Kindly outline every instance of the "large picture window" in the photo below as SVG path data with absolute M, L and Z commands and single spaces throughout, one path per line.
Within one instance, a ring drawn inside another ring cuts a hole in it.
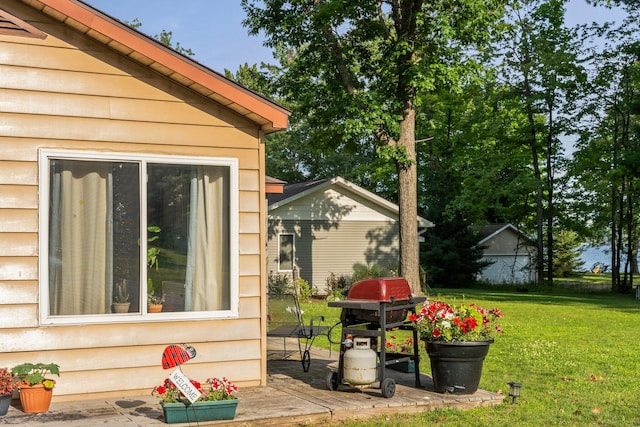
M 209 162 L 191 158 L 174 158 L 87 155 L 78 153 L 43 152 L 41 160 L 44 194 L 41 204 L 48 215 L 44 227 L 41 262 L 42 306 L 41 320 L 46 323 L 131 321 L 133 315 L 146 319 L 210 317 L 237 315 L 236 206 L 237 169 L 235 160 L 213 159 Z M 150 313 L 148 302 L 160 302 L 162 306 L 160 313 Z M 125 309 L 115 309 L 119 303 L 124 303 Z

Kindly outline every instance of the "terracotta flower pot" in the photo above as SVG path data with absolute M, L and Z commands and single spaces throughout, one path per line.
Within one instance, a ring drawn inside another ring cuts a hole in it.
M 163 305 L 161 304 L 149 304 L 148 307 L 148 312 L 151 313 L 159 313 L 162 311 Z
M 53 388 L 47 388 L 42 384 L 29 385 L 25 383 L 18 383 L 19 390 L 19 394 L 23 412 L 28 413 L 39 413 L 48 412 L 52 397 Z

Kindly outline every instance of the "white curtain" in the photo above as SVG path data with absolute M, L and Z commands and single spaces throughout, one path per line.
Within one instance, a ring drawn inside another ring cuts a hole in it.
M 197 179 L 193 182 L 197 188 L 197 206 L 191 205 L 191 211 L 196 215 L 191 215 L 190 219 L 195 221 L 195 227 L 190 225 L 189 246 L 190 250 L 187 263 L 187 297 L 192 291 L 193 300 L 191 309 L 195 311 L 206 311 L 230 309 L 229 269 L 229 256 L 228 203 L 227 184 L 226 180 L 227 172 L 225 168 L 207 167 L 197 167 Z M 188 282 L 192 276 L 192 283 Z
M 62 161 L 54 161 L 51 190 L 50 252 L 50 283 L 51 315 L 75 315 L 108 313 L 112 300 L 112 248 L 113 242 L 112 205 L 112 179 L 110 175 L 110 164 L 106 162 Z M 62 166 L 58 168 L 54 167 L 56 162 Z

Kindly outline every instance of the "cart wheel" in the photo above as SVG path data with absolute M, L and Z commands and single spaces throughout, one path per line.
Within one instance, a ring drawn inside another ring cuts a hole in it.
M 338 373 L 336 372 L 329 372 L 326 377 L 326 385 L 329 390 L 334 391 L 338 389 Z
M 310 356 L 310 352 L 307 350 L 305 350 L 303 354 L 302 361 L 302 365 L 304 372 L 308 372 L 309 370 L 311 361 Z
M 384 380 L 383 380 L 380 387 L 381 388 L 382 396 L 386 398 L 390 398 L 394 396 L 396 388 L 396 384 L 394 379 L 388 378 Z

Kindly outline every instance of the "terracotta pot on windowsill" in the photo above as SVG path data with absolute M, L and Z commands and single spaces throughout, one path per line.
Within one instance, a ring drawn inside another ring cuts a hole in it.
M 149 304 L 148 307 L 148 312 L 151 313 L 159 313 L 162 311 L 163 305 L 161 304 Z

